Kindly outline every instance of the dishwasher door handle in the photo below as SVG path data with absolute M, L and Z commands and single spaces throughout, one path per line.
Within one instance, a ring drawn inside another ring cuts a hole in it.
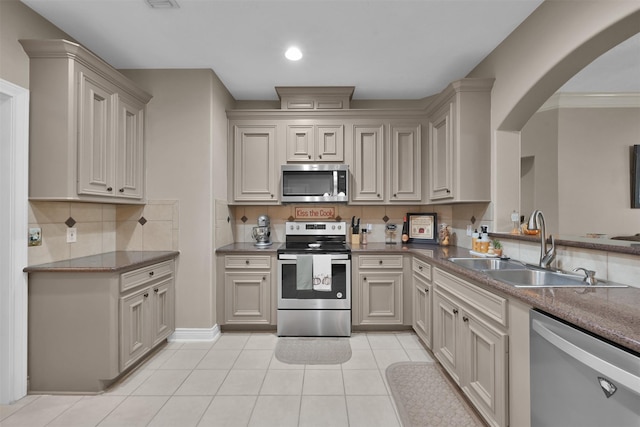
M 600 358 L 577 346 L 553 332 L 543 325 L 539 320 L 532 319 L 532 329 L 548 342 L 568 355 L 608 377 L 608 379 L 624 386 L 640 395 L 640 377 L 639 377 Z

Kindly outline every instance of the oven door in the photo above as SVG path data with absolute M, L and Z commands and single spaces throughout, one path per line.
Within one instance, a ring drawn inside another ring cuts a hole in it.
M 278 254 L 278 309 L 351 309 L 351 259 L 350 254 L 340 253 L 342 254 L 331 254 L 331 272 L 332 278 L 330 291 L 318 291 L 311 289 L 298 289 L 297 276 L 298 254 Z

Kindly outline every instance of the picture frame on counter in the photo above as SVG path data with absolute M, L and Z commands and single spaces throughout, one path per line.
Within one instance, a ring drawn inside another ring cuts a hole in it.
M 407 217 L 409 232 L 409 243 L 430 243 L 437 244 L 437 240 L 438 236 L 437 231 L 437 213 L 407 213 Z

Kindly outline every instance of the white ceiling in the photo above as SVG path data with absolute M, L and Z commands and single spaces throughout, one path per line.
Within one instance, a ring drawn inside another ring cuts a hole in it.
M 275 86 L 355 86 L 354 99 L 418 99 L 438 93 L 451 81 L 464 77 L 536 8 L 543 0 L 178 0 L 178 9 L 152 9 L 142 0 L 20 0 L 117 68 L 212 68 L 237 100 L 276 100 Z M 290 62 L 282 56 L 289 45 L 296 45 L 302 49 L 304 57 L 299 62 Z M 640 43 L 631 47 L 640 65 Z

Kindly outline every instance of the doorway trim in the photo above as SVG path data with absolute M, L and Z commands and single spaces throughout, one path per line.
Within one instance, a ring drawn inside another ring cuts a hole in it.
M 25 396 L 27 392 L 27 311 L 28 305 L 27 274 L 22 271 L 28 263 L 27 238 L 28 228 L 28 163 L 29 91 L 0 78 L 0 269 L 0 404 L 8 404 Z

